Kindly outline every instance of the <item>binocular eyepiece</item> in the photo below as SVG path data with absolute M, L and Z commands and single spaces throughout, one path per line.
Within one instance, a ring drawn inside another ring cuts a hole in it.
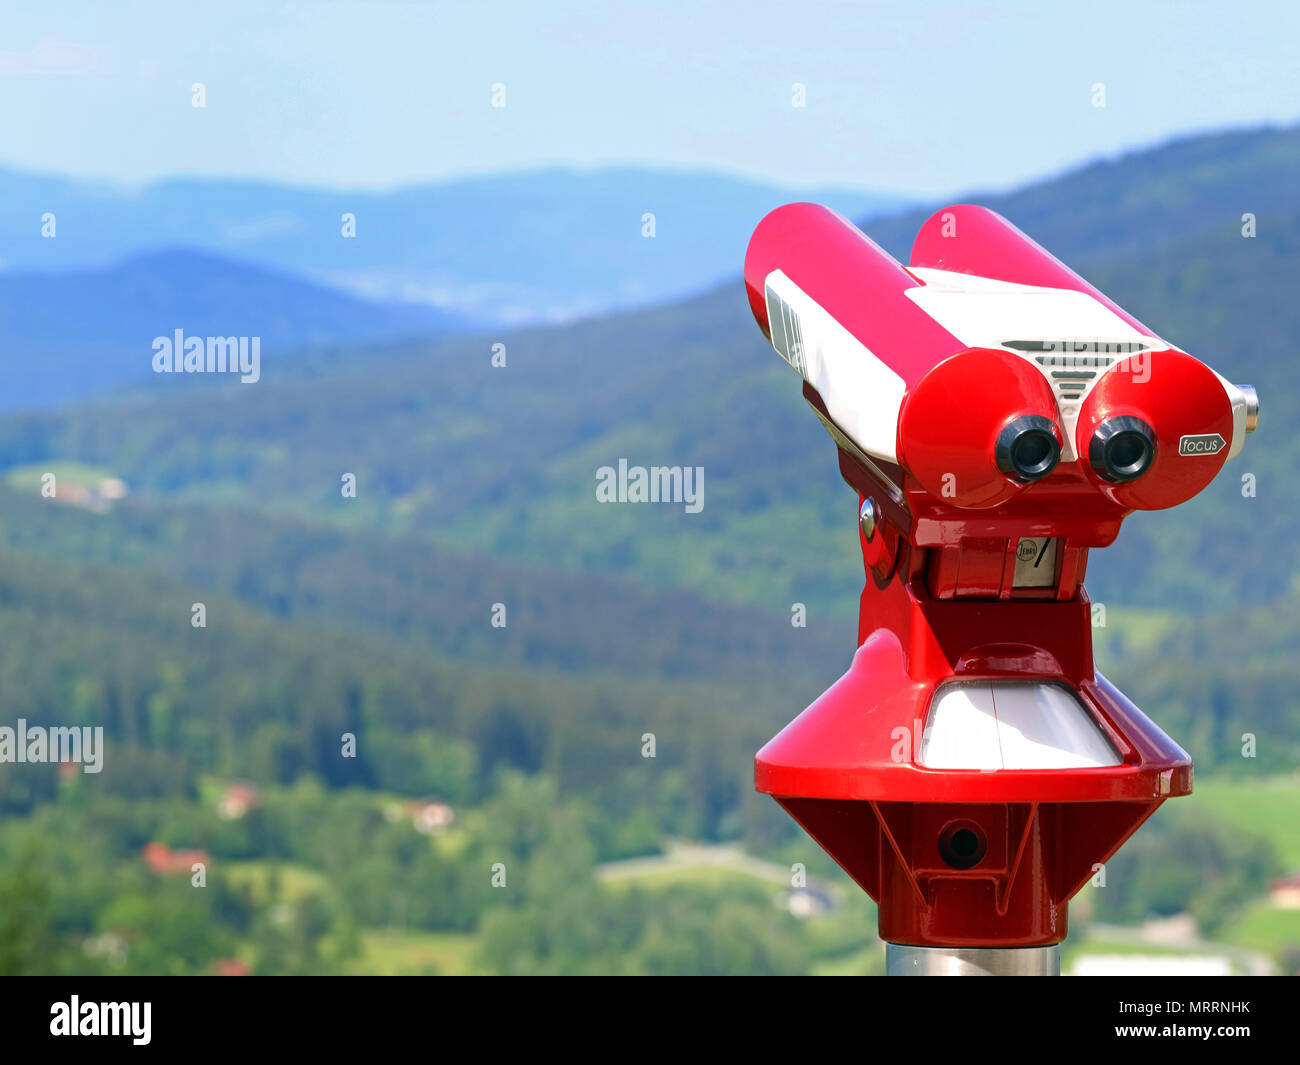
M 1087 451 L 1088 462 L 1097 476 L 1112 484 L 1124 484 L 1135 480 L 1150 470 L 1156 454 L 1157 439 L 1152 427 L 1134 415 L 1118 415 L 1104 420 L 1092 434 Z M 1055 424 L 1049 419 L 1040 415 L 1023 415 L 1010 420 L 998 435 L 994 451 L 997 468 L 1011 478 L 1027 485 L 1048 476 L 1056 469 L 1061 457 L 1061 448 Z
M 1061 447 L 1055 425 L 1047 418 L 1040 415 L 1023 415 L 1010 421 L 998 435 L 995 446 L 995 461 L 998 468 L 1009 477 L 1027 484 L 1047 476 L 1054 471 L 1060 459 Z
M 1150 469 L 1156 454 L 1156 435 L 1150 426 L 1140 418 L 1130 415 L 1121 415 L 1105 419 L 1093 433 L 1087 451 L 1089 464 L 1099 477 L 1113 484 L 1123 484 L 1138 479 Z

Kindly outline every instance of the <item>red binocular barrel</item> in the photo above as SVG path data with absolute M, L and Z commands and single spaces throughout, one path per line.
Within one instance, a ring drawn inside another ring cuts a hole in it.
M 947 506 L 982 510 L 1003 504 L 1063 468 L 1059 487 L 1093 488 L 1101 499 L 1124 509 L 1157 509 L 1179 504 L 1205 488 L 1253 425 L 1254 391 L 1231 385 L 1193 357 L 1171 346 L 996 213 L 964 204 L 939 211 L 922 226 L 906 268 L 834 211 L 802 202 L 773 210 L 756 228 L 747 251 L 744 274 L 752 311 L 774 347 L 803 377 L 835 431 L 863 456 L 902 468 L 920 490 Z

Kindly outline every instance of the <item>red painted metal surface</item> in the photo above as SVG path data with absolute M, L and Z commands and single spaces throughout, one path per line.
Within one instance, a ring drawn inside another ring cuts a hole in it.
M 1233 435 L 1230 400 L 1213 372 L 1190 356 L 1161 344 L 1105 371 L 1080 406 L 1071 460 L 1029 485 L 1010 478 L 993 463 L 993 440 L 1011 419 L 1031 413 L 1064 425 L 1057 396 L 1031 361 L 1003 350 L 967 348 L 904 294 L 921 282 L 840 217 L 816 205 L 796 204 L 774 211 L 757 228 L 746 258 L 746 286 L 756 319 L 767 332 L 764 281 L 781 270 L 906 383 L 898 418 L 896 464 L 840 446 L 840 472 L 878 517 L 872 538 L 859 534 L 865 563 L 857 649 L 848 672 L 757 753 L 755 788 L 773 796 L 879 905 L 880 935 L 891 942 L 931 946 L 1025 946 L 1058 943 L 1066 936 L 1068 900 L 1165 799 L 1192 792 L 1190 756 L 1095 671 L 1090 604 L 1082 583 L 1090 549 L 1111 544 L 1128 512 L 1176 505 L 1206 486 L 1228 453 L 1178 460 L 1179 439 L 1187 433 Z M 1069 687 L 1120 758 L 1117 765 L 1062 769 L 934 769 L 918 762 L 932 694 L 947 681 L 1026 680 Z M 1144 334 L 1155 335 L 994 212 L 960 205 L 935 214 L 917 236 L 911 265 L 1087 293 Z M 1109 483 L 1088 464 L 1088 444 L 1101 421 L 1122 415 L 1140 418 L 1157 436 L 1151 470 L 1129 484 Z M 1045 586 L 1017 588 L 1013 579 L 1018 543 L 1030 537 L 1056 537 L 1055 565 Z M 946 841 L 961 830 L 979 842 L 979 860 L 964 868 L 954 864 Z M 805 396 L 827 422 L 823 399 L 805 382 Z
M 1150 472 L 1132 484 L 1108 485 L 1085 463 L 1081 464 L 1099 491 L 1127 509 L 1163 509 L 1183 503 L 1204 489 L 1221 469 L 1227 457 L 1226 447 L 1216 454 L 1187 457 L 1178 455 L 1178 443 L 1184 435 L 1219 434 L 1225 441 L 1232 438 L 1233 419 L 1230 403 L 1213 371 L 1193 357 L 1177 350 L 1147 352 L 1122 361 L 1105 373 L 1082 405 L 1075 439 L 1081 454 L 1085 454 L 1094 429 L 1106 418 L 1124 414 L 1139 417 L 1154 429 L 1159 442 Z
M 1038 370 L 1022 358 L 1003 351 L 974 348 L 944 360 L 923 376 L 907 394 L 898 424 L 898 454 L 910 475 L 928 495 L 959 508 L 982 509 L 1009 501 L 1029 486 L 1009 479 L 994 462 L 994 445 L 999 432 L 1015 417 L 1031 414 L 1054 418 L 1057 406 L 1048 382 Z
M 836 212 L 814 203 L 796 203 L 777 208 L 760 221 L 747 247 L 744 275 L 751 308 L 763 332 L 770 337 L 765 298 L 765 281 L 770 272 L 779 269 L 805 292 L 814 293 L 819 304 L 911 386 L 940 361 L 966 347 L 903 294 L 918 283 L 903 266 Z
M 973 205 L 955 205 L 936 212 L 922 225 L 913 244 L 910 265 L 945 270 L 1019 284 L 1071 290 L 1085 293 L 1096 299 L 1140 332 L 1151 333 L 1149 329 L 1000 215 L 984 207 Z

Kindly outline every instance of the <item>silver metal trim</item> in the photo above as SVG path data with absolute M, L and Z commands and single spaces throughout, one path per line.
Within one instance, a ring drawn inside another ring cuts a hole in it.
M 886 974 L 890 976 L 1060 976 L 1060 946 L 1008 948 L 967 948 L 927 947 L 890 943 L 886 943 Z
M 1244 394 L 1246 401 L 1245 432 L 1249 434 L 1254 432 L 1258 424 L 1259 416 L 1259 399 L 1257 391 L 1252 385 L 1244 384 L 1239 384 L 1235 386 Z
M 860 527 L 868 543 L 874 539 L 878 517 L 874 500 L 866 497 L 860 509 Z
M 837 445 L 847 451 L 877 479 L 890 499 L 910 514 L 911 510 L 902 489 L 891 480 L 868 455 L 831 420 L 810 402 L 810 406 Z

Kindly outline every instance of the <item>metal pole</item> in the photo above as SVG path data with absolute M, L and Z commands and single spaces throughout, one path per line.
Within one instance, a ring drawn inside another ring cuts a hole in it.
M 966 948 L 928 947 L 886 943 L 886 974 L 894 976 L 1060 976 L 1060 945 L 1014 948 Z

